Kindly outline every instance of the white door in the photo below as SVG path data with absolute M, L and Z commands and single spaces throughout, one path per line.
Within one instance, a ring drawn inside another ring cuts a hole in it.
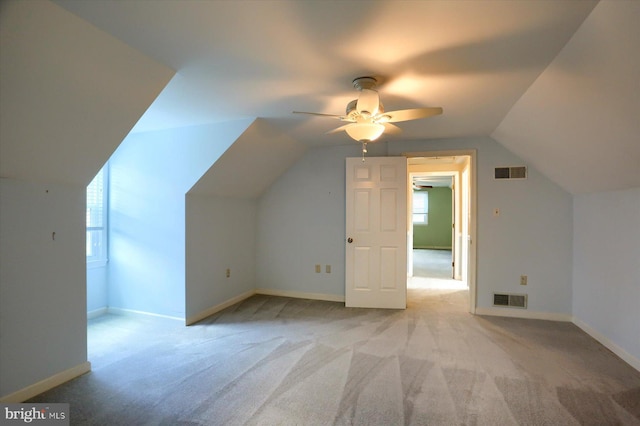
M 347 307 L 390 308 L 406 309 L 407 258 L 407 157 L 367 157 L 364 162 L 359 158 L 346 158 L 346 282 L 345 303 Z

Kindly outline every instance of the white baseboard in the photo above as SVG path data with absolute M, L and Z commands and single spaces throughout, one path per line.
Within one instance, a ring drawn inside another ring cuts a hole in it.
M 159 314 L 143 311 L 127 309 L 111 307 L 107 307 L 107 313 L 119 315 L 132 315 L 130 314 L 138 315 L 142 315 L 158 317 L 168 319 L 180 321 L 184 321 L 184 318 L 171 316 L 167 315 Z
M 175 320 L 183 321 L 183 318 L 154 313 L 143 311 L 120 308 L 112 307 L 104 307 L 87 312 L 87 319 L 92 319 L 109 313 L 117 315 L 141 315 L 159 317 L 168 319 Z
M 525 310 L 505 308 L 495 308 L 477 307 L 475 313 L 479 315 L 484 315 L 519 318 L 547 320 L 569 322 L 573 323 L 616 355 L 635 369 L 640 371 L 640 359 L 629 353 L 611 340 L 603 334 L 594 329 L 584 322 L 570 315 L 565 314 L 529 311 Z
M 22 389 L 7 395 L 1 397 L 0 402 L 9 403 L 20 403 L 75 378 L 91 371 L 91 363 L 87 361 L 69 369 L 56 374 L 34 384 L 28 386 Z
M 258 289 L 245 292 L 226 301 L 211 307 L 197 314 L 188 317 L 186 321 L 186 325 L 191 325 L 208 317 L 232 305 L 240 302 L 256 294 L 287 297 L 329 301 L 344 302 L 344 296 L 340 296 L 327 294 L 297 292 L 267 289 Z
M 106 314 L 108 313 L 108 308 L 106 307 L 102 307 L 104 308 L 101 308 L 90 311 L 87 312 L 87 319 L 93 319 Z
M 640 359 L 632 355 L 601 333 L 594 329 L 584 322 L 574 317 L 573 319 L 573 323 L 596 340 L 606 347 L 623 360 L 637 370 L 640 371 Z
M 251 290 L 246 292 L 232 298 L 226 301 L 211 307 L 194 315 L 187 318 L 186 321 L 186 325 L 191 325 L 220 311 L 234 304 L 242 301 L 250 297 L 256 293 L 254 290 Z
M 484 315 L 506 317 L 530 319 L 546 320 L 566 322 L 572 322 L 573 318 L 570 314 L 543 312 L 531 311 L 523 309 L 504 308 L 496 307 L 476 307 L 475 315 Z
M 339 302 L 345 302 L 345 297 L 341 295 L 328 294 L 316 293 L 311 293 L 291 291 L 259 288 L 254 292 L 257 294 L 286 297 L 307 299 L 328 301 Z

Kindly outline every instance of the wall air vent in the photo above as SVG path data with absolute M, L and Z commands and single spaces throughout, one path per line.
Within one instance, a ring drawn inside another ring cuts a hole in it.
M 527 309 L 527 294 L 502 294 L 494 293 L 493 305 L 496 306 L 514 307 Z
M 514 167 L 496 167 L 494 170 L 494 179 L 527 179 L 527 166 L 516 166 Z

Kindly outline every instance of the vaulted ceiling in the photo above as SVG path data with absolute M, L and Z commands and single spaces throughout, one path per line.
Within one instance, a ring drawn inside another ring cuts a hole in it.
M 97 1 L 55 0 L 58 4 L 177 73 L 133 129 L 138 132 L 253 117 L 265 119 L 271 128 L 309 146 L 353 143 L 346 134 L 324 134 L 341 123 L 330 119 L 292 115 L 292 110 L 342 114 L 347 103 L 358 96 L 350 82 L 358 76 L 375 76 L 381 81 L 380 96 L 387 110 L 432 106 L 444 107 L 444 115 L 400 124 L 402 134 L 382 136 L 386 141 L 483 136 L 491 136 L 574 194 L 640 186 L 640 119 L 640 25 L 640 1 L 600 2 L 587 0 L 523 1 L 297 1 Z

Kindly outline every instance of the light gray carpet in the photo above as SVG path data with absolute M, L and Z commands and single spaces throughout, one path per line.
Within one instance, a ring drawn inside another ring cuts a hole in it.
M 413 249 L 413 276 L 420 277 L 447 279 L 452 278 L 452 250 L 419 249 Z
M 410 305 L 406 311 L 349 309 L 338 303 L 256 295 L 194 326 L 186 327 L 169 320 L 108 315 L 91 321 L 89 337 L 93 372 L 32 399 L 38 402 L 70 402 L 71 424 L 137 425 L 489 425 L 627 425 L 640 424 L 640 374 L 570 323 L 473 316 L 466 312 L 467 291 L 412 289 L 409 295 Z

